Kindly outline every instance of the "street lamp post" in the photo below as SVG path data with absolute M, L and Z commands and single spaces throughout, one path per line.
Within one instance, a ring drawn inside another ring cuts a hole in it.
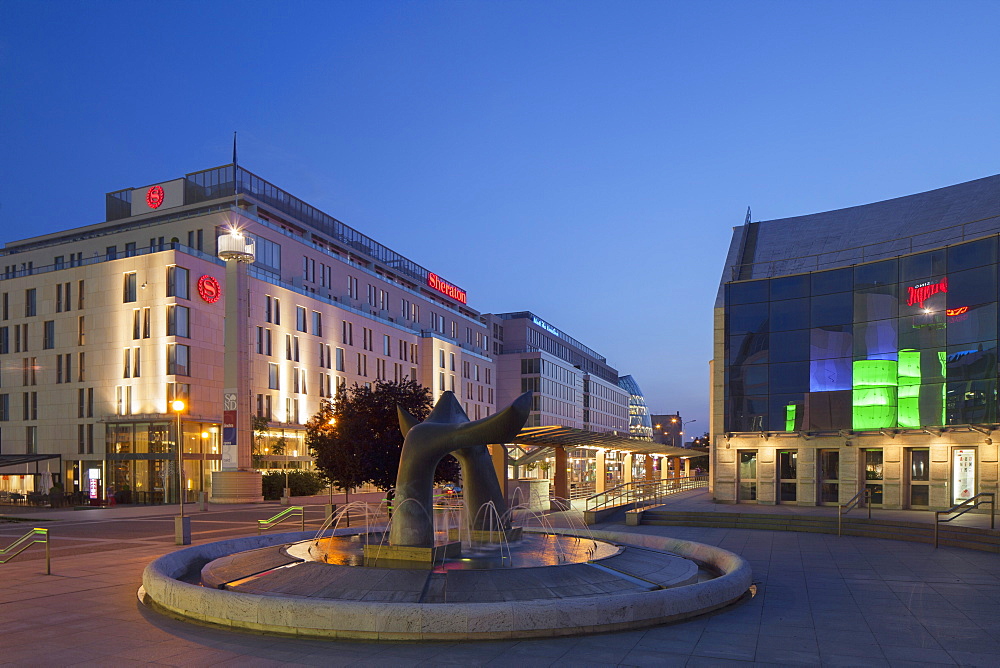
M 177 399 L 170 404 L 176 416 L 175 429 L 175 441 L 177 452 L 176 460 L 177 464 L 179 516 L 175 518 L 175 542 L 179 545 L 187 545 L 191 543 L 190 518 L 184 515 L 184 475 L 182 454 L 183 450 L 181 426 L 181 414 L 187 405 L 181 400 Z
M 670 422 L 675 424 L 679 422 L 680 424 L 677 433 L 677 437 L 680 442 L 678 443 L 674 443 L 675 447 L 684 447 L 683 445 L 684 425 L 693 423 L 698 421 L 697 419 L 687 420 L 686 421 L 679 417 L 672 417 Z

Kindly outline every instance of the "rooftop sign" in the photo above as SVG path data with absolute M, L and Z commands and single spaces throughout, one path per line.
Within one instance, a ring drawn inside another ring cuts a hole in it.
M 535 316 L 532 316 L 532 322 L 539 327 L 557 336 L 561 336 L 561 332 L 552 326 Z
M 442 279 L 434 273 L 428 272 L 427 279 L 427 285 L 433 289 L 464 304 L 467 304 L 467 292 Z
M 131 190 L 131 215 L 139 215 L 163 209 L 177 207 L 184 204 L 184 178 L 170 181 Z

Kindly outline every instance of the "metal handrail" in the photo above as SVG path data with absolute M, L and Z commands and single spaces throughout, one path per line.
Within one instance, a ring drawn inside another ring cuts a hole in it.
M 44 543 L 46 555 L 46 574 L 51 575 L 51 558 L 49 538 L 49 530 L 46 528 L 33 528 L 33 529 L 6 548 L 0 548 L 0 564 L 5 563 L 15 558 L 32 545 L 38 543 Z M 42 536 L 42 538 L 37 538 L 37 536 Z
M 665 496 L 682 491 L 707 486 L 708 477 L 703 475 L 657 480 L 640 480 L 622 484 L 605 491 L 590 496 L 585 499 L 585 510 L 590 511 L 632 503 L 637 507 L 656 504 Z
M 842 520 L 843 516 L 860 505 L 863 498 L 868 514 L 868 519 L 871 520 L 871 502 L 872 490 L 865 486 L 853 497 L 846 504 L 838 505 L 838 536 L 842 536 Z
M 990 503 L 990 528 L 995 530 L 995 518 L 996 506 L 995 493 L 991 492 L 981 492 L 962 502 L 954 505 L 949 509 L 941 511 L 935 511 L 934 540 L 934 547 L 937 548 L 939 544 L 939 528 L 941 523 L 948 522 L 958 518 L 965 513 L 976 508 L 985 503 Z M 942 520 L 940 515 L 954 514 L 954 517 Z M 977 501 L 980 497 L 984 497 L 983 499 Z
M 304 508 L 301 506 L 291 506 L 268 519 L 262 520 L 257 520 L 258 526 L 258 535 L 261 535 L 263 530 L 272 528 L 286 519 L 297 513 L 301 519 L 301 531 L 305 530 Z

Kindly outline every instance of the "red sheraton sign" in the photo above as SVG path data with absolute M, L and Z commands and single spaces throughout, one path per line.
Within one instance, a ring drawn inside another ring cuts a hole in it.
M 160 185 L 156 185 L 149 188 L 146 194 L 146 201 L 148 206 L 153 209 L 160 207 L 163 203 L 165 198 L 165 194 L 163 189 Z
M 464 304 L 467 304 L 467 292 L 454 285 L 447 282 L 442 279 L 435 274 L 428 272 L 427 285 L 433 289 Z
M 218 281 L 214 277 L 207 275 L 203 275 L 198 279 L 197 286 L 198 293 L 203 300 L 208 303 L 215 303 L 220 299 L 222 292 L 221 286 Z
M 921 308 L 924 308 L 924 302 L 936 293 L 948 293 L 948 281 L 947 277 L 943 277 L 938 283 L 926 283 L 913 287 L 908 287 L 907 306 L 917 305 Z

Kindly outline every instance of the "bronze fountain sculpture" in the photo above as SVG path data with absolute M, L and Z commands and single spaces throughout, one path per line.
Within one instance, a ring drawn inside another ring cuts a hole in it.
M 459 460 L 462 470 L 466 510 L 474 532 L 507 533 L 511 529 L 507 503 L 499 483 L 487 445 L 509 443 L 522 428 L 531 410 L 531 392 L 523 393 L 507 408 L 483 419 L 470 421 L 454 393 L 445 391 L 426 420 L 420 422 L 403 408 L 398 409 L 400 425 L 404 439 L 395 489 L 394 510 L 387 546 L 367 546 L 366 557 L 379 548 L 380 558 L 425 561 L 434 561 L 442 552 L 451 557 L 459 551 L 460 543 L 451 543 L 435 548 L 433 520 L 433 475 L 438 462 L 447 454 L 452 454 Z M 495 512 L 488 516 L 475 510 L 491 504 Z

